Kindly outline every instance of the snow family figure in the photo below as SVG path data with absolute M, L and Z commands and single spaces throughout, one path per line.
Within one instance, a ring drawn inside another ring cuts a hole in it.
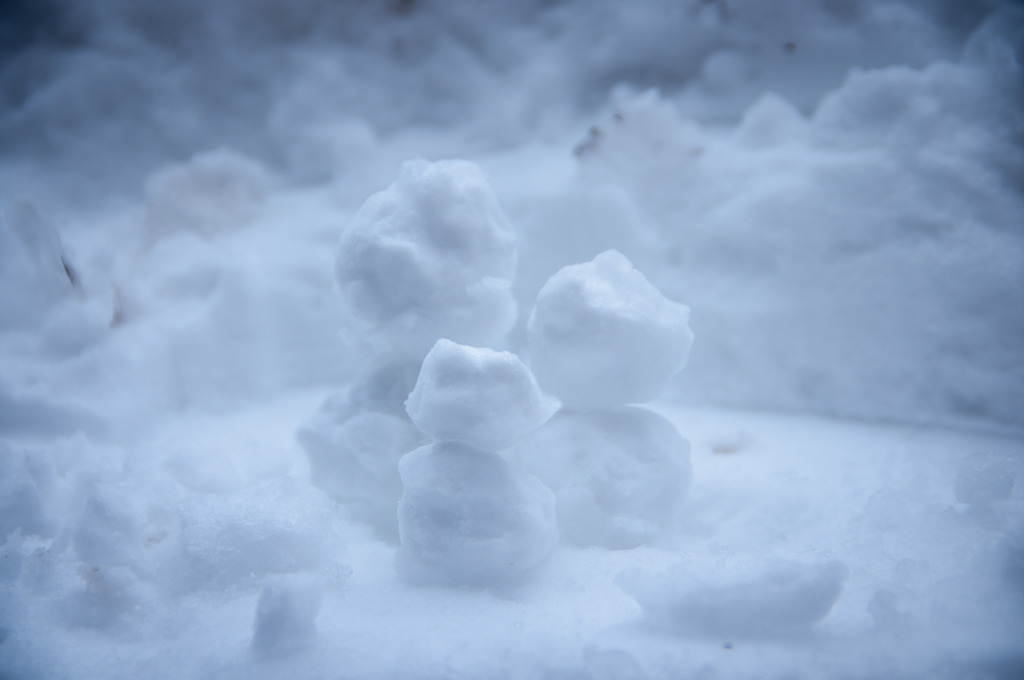
M 465 161 L 416 161 L 405 163 L 396 184 L 368 199 L 341 238 L 335 274 L 362 341 L 367 366 L 347 392 L 329 399 L 299 433 L 314 468 L 314 481 L 387 536 L 394 538 L 396 505 L 399 542 L 395 569 L 412 582 L 486 585 L 516 578 L 545 560 L 561 536 L 574 544 L 626 548 L 651 540 L 672 527 L 690 480 L 689 446 L 668 421 L 634 404 L 654 399 L 686 363 L 692 339 L 686 306 L 668 300 L 618 251 L 606 251 L 590 262 L 564 267 L 543 286 L 528 325 L 529 351 L 536 378 L 516 355 L 476 346 L 496 343 L 511 326 L 517 311 L 510 291 L 516 256 L 511 228 L 479 168 Z

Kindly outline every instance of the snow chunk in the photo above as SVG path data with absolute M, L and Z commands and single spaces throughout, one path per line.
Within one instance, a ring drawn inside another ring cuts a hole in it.
M 564 538 L 579 545 L 595 545 L 613 548 L 631 548 L 654 539 L 673 527 L 691 480 L 689 444 L 669 421 L 650 411 L 636 407 L 623 407 L 614 410 L 588 413 L 562 411 L 508 453 L 509 459 L 536 475 L 556 493 L 559 530 Z
M 610 249 L 587 263 L 564 267 L 551 278 L 540 291 L 528 328 L 532 366 L 542 387 L 570 406 L 582 408 L 601 408 L 648 401 L 656 397 L 687 361 L 693 335 L 688 325 L 689 308 L 666 298 L 620 253 Z
M 513 467 L 498 456 L 477 451 L 458 442 L 442 442 L 414 450 L 400 461 L 400 472 L 405 489 L 399 507 L 399 526 L 401 546 L 396 555 L 395 568 L 403 578 L 416 582 L 484 585 L 509 581 L 540 564 L 552 551 L 558 539 L 553 495 L 537 478 Z
M 406 419 L 382 413 L 367 412 L 348 417 L 345 412 L 349 405 L 343 398 L 324 401 L 319 411 L 299 428 L 296 436 L 305 449 L 310 462 L 312 483 L 324 490 L 335 500 L 347 505 L 354 517 L 370 525 L 385 538 L 392 540 L 397 538 L 396 508 L 403 492 L 397 464 L 402 456 L 425 443 L 425 439 Z
M 618 583 L 639 602 L 649 623 L 689 635 L 720 637 L 758 637 L 784 635 L 807 629 L 828 616 L 841 593 L 847 569 L 841 563 L 807 564 L 785 561 L 726 566 L 684 564 L 662 575 L 627 572 L 619 576 Z
M 253 652 L 265 654 L 276 651 L 287 651 L 297 648 L 316 634 L 315 620 L 321 608 L 324 594 L 324 581 L 322 575 L 310 573 L 296 573 L 270 577 L 265 580 L 259 596 L 255 614 L 252 646 Z
M 485 451 L 497 452 L 506 448 L 549 418 L 556 408 L 555 404 L 541 393 L 532 375 L 518 357 L 511 353 L 466 346 L 442 338 L 434 346 L 425 359 L 415 386 L 406 403 L 407 412 L 412 420 L 422 431 L 438 440 L 457 440 Z
M 486 343 L 509 329 L 516 314 L 510 286 L 516 262 L 513 231 L 480 167 L 463 160 L 431 162 L 419 159 L 405 162 L 396 183 L 366 200 L 341 238 L 336 259 L 336 278 L 351 313 L 369 324 L 377 340 L 393 345 L 425 350 L 441 336 L 461 342 Z

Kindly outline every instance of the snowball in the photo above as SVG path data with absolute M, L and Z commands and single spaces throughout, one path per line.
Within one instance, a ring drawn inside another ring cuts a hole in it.
M 689 445 L 672 424 L 657 414 L 639 407 L 623 407 L 615 410 L 586 413 L 562 411 L 507 454 L 511 460 L 536 475 L 555 492 L 559 530 L 565 540 L 582 545 L 597 545 L 612 548 L 630 548 L 653 539 L 672 528 L 691 480 Z
M 309 457 L 313 483 L 327 492 L 334 500 L 346 504 L 355 518 L 367 523 L 386 539 L 397 539 L 396 509 L 402 493 L 402 486 L 398 471 L 398 462 L 403 455 L 425 443 L 425 439 L 408 420 L 387 414 L 370 412 L 347 417 L 344 412 L 348 404 L 343 400 L 329 400 L 322 405 L 318 413 L 300 427 L 296 435 Z
M 656 397 L 686 363 L 693 336 L 688 325 L 689 307 L 667 299 L 618 251 L 608 250 L 588 263 L 568 266 L 556 273 L 541 289 L 528 328 L 532 367 L 541 386 L 571 407 L 598 408 L 648 401 Z
M 687 564 L 660 575 L 627 572 L 619 577 L 619 584 L 638 600 L 649 623 L 685 634 L 721 637 L 786 635 L 806 629 L 828 616 L 841 593 L 847 569 L 841 563 L 807 564 L 785 561 L 731 566 Z
M 393 345 L 425 350 L 440 337 L 485 344 L 507 330 L 515 319 L 515 307 L 510 287 L 516 261 L 513 232 L 481 169 L 468 161 L 452 160 L 433 163 L 421 159 L 404 162 L 398 180 L 387 189 L 368 198 L 341 237 L 336 260 L 336 278 L 351 313 L 369 324 L 376 340 Z
M 513 467 L 498 456 L 477 451 L 457 442 L 442 442 L 415 450 L 402 459 L 399 469 L 405 489 L 398 509 L 401 546 L 396 555 L 396 569 L 402 577 L 414 582 L 485 585 L 507 581 L 540 564 L 554 548 L 558 537 L 554 514 L 554 499 L 550 491 L 536 478 Z
M 274 651 L 294 649 L 316 634 L 315 619 L 321 609 L 324 592 L 324 582 L 321 575 L 309 573 L 296 573 L 269 577 L 264 581 L 255 612 L 252 648 L 256 653 L 269 653 Z
M 484 451 L 500 452 L 544 422 L 554 412 L 555 404 L 541 393 L 532 375 L 518 357 L 511 353 L 460 345 L 442 338 L 434 346 L 425 359 L 415 386 L 406 403 L 407 412 L 414 423 L 424 432 L 438 440 L 457 440 Z
M 196 155 L 188 163 L 169 166 L 155 173 L 146 181 L 147 225 L 153 235 L 158 236 L 179 231 L 190 231 L 207 236 L 244 226 L 257 216 L 265 199 L 269 183 L 266 172 L 258 163 L 237 153 L 222 149 Z

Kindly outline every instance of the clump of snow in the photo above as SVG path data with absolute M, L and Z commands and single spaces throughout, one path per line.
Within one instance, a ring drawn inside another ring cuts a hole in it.
M 562 411 L 509 452 L 509 459 L 536 475 L 555 492 L 559 531 L 567 541 L 580 545 L 625 549 L 649 542 L 675 529 L 691 478 L 690 447 L 671 422 L 651 411 L 638 407 L 622 407 L 612 410 L 588 412 Z
M 788 561 L 759 561 L 747 564 L 684 564 L 659 575 L 628 572 L 619 577 L 620 585 L 635 597 L 643 609 L 645 618 L 651 625 L 688 635 L 731 638 L 785 636 L 805 631 L 828 616 L 840 596 L 847 571 L 845 566 L 838 562 L 811 564 Z
M 482 170 L 472 162 L 457 160 L 430 162 L 420 159 L 403 163 L 398 179 L 387 189 L 368 198 L 343 233 L 338 247 L 335 272 L 342 295 L 352 314 L 369 326 L 366 332 L 382 345 L 426 350 L 441 336 L 460 342 L 487 343 L 506 331 L 517 316 L 510 288 L 516 260 L 514 233 Z
M 441 338 L 425 358 L 415 386 L 405 403 L 408 414 L 418 428 L 435 439 L 459 441 L 483 451 L 498 452 L 506 448 L 549 418 L 556 407 L 550 399 L 541 394 L 532 375 L 518 357 L 511 353 L 466 346 Z
M 322 606 L 324 594 L 324 580 L 321 574 L 303 572 L 268 577 L 264 580 L 256 606 L 251 647 L 256 654 L 294 651 L 316 635 L 315 620 Z
M 327 492 L 331 498 L 345 505 L 355 518 L 364 521 L 389 540 L 397 539 L 396 509 L 403 487 L 398 472 L 398 461 L 404 454 L 425 443 L 425 439 L 407 419 L 379 412 L 363 412 L 352 415 L 347 414 L 348 403 L 343 397 L 326 400 L 315 415 L 305 422 L 296 433 L 307 454 L 313 483 Z
M 686 306 L 667 299 L 619 252 L 612 250 L 601 254 L 588 263 L 566 266 L 553 276 L 540 291 L 528 328 L 532 367 L 542 387 L 570 407 L 601 408 L 648 401 L 656 397 L 686 363 L 693 337 L 688 324 L 689 311 Z
M 404 491 L 398 510 L 401 545 L 395 557 L 395 567 L 402 577 L 413 582 L 486 586 L 512 581 L 545 560 L 558 540 L 553 494 L 535 477 L 517 469 L 496 455 L 479 451 L 459 442 L 440 442 L 412 451 L 400 461 L 400 470 Z
M 188 163 L 167 166 L 150 176 L 146 182 L 146 224 L 154 238 L 179 231 L 190 231 L 206 236 L 241 227 L 253 220 L 265 201 L 270 183 L 267 171 L 255 161 L 232 151 L 222 149 L 195 155 Z

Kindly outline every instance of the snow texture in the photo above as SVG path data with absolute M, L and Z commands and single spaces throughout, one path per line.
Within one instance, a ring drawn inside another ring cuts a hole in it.
M 555 492 L 559 528 L 564 540 L 583 546 L 600 546 L 618 549 L 631 548 L 671 532 L 676 527 L 683 502 L 691 480 L 690 447 L 670 422 L 653 412 L 639 407 L 621 407 L 613 410 L 589 412 L 562 411 L 507 454 L 509 458 L 537 476 Z
M 7 1 L 0 12 L 0 678 L 579 678 L 893 678 L 945 680 L 1024 678 L 1024 11 L 1017 0 L 578 0 L 353 2 Z M 539 386 L 583 399 L 499 454 L 451 441 L 407 453 L 426 442 L 404 409 L 428 350 L 440 339 L 515 353 L 537 369 Z M 682 345 L 650 326 L 661 297 L 639 295 L 636 338 L 608 304 L 646 289 L 631 267 L 580 265 L 614 248 L 665 298 L 687 302 L 699 339 L 686 370 L 665 386 Z M 537 293 L 567 265 L 589 295 L 595 282 L 614 281 L 602 303 Z M 622 407 L 641 383 L 657 398 L 648 411 Z M 527 328 L 555 300 L 568 311 Z M 588 381 L 618 364 L 626 377 Z
M 549 418 L 556 408 L 555 404 L 541 393 L 531 373 L 515 354 L 457 344 L 442 338 L 434 346 L 425 358 L 415 386 L 405 404 L 411 420 L 419 429 L 435 439 L 459 441 L 483 451 L 498 452 L 508 447 Z
M 664 297 L 623 255 L 612 249 L 601 254 L 588 263 L 566 266 L 553 276 L 539 292 L 536 305 L 528 325 L 531 365 L 542 387 L 562 401 L 566 406 L 593 409 L 650 401 L 666 387 L 674 374 L 685 366 L 693 339 L 688 323 L 689 308 Z
M 646 620 L 652 625 L 684 634 L 730 639 L 749 637 L 782 637 L 803 632 L 829 615 L 841 594 L 847 569 L 841 563 L 807 564 L 784 561 L 769 561 L 736 565 L 684 564 L 661 575 L 627 573 L 620 577 L 621 585 L 635 597 L 643 609 Z
M 458 442 L 440 442 L 412 451 L 401 460 L 400 469 L 404 490 L 398 511 L 401 546 L 396 555 L 395 566 L 401 577 L 413 582 L 491 586 L 513 581 L 545 560 L 553 549 L 558 539 L 553 495 L 538 479 L 515 468 L 496 455 L 480 452 Z
M 343 233 L 338 247 L 335 273 L 342 295 L 351 312 L 369 326 L 367 331 L 382 344 L 426 350 L 441 336 L 460 342 L 487 343 L 506 331 L 517 316 L 510 288 L 515 266 L 515 238 L 511 227 L 481 169 L 470 161 L 454 160 L 434 162 L 415 160 L 403 163 L 398 179 L 387 189 L 368 198 Z

